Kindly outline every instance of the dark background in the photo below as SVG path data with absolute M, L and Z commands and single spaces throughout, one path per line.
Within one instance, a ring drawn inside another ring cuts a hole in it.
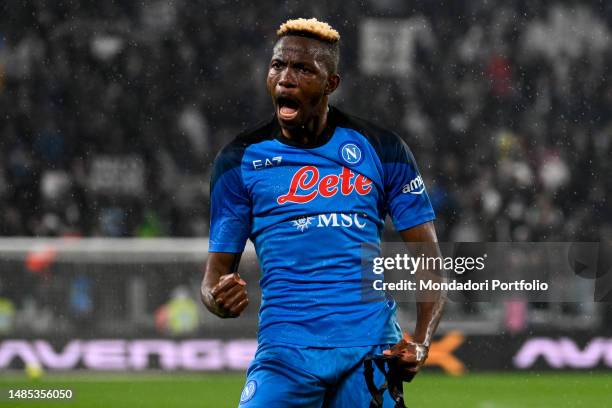
M 341 86 L 332 103 L 348 111 L 377 122 L 400 133 L 414 150 L 438 216 L 437 227 L 441 240 L 542 241 L 599 240 L 610 236 L 612 215 L 606 198 L 611 186 L 611 130 L 612 88 L 610 84 L 612 6 L 603 1 L 411 1 L 311 2 L 160 1 L 3 1 L 0 8 L 0 234 L 7 236 L 208 236 L 208 185 L 210 165 L 219 149 L 244 129 L 272 115 L 264 81 L 275 30 L 286 18 L 315 16 L 331 23 L 342 35 Z M 412 29 L 403 69 L 396 66 L 392 35 L 373 39 L 383 53 L 366 52 L 365 26 L 372 17 L 381 26 Z M 374 71 L 363 67 L 368 62 L 378 64 Z
M 607 198 L 612 186 L 612 85 L 608 77 L 612 66 L 612 5 L 603 1 L 415 1 L 389 0 L 305 2 L 238 1 L 4 1 L 0 2 L 0 237 L 0 335 L 30 337 L 175 335 L 231 338 L 256 336 L 258 295 L 257 266 L 252 249 L 243 259 L 241 267 L 253 301 L 238 324 L 225 322 L 204 311 L 197 294 L 207 247 L 210 166 L 217 152 L 242 130 L 272 116 L 271 104 L 265 89 L 265 77 L 277 26 L 289 18 L 316 16 L 341 32 L 341 85 L 331 103 L 400 133 L 413 150 L 437 214 L 436 228 L 441 242 L 490 241 L 605 241 L 612 236 L 612 213 Z M 583 331 L 598 335 L 609 332 L 609 305 L 590 302 L 594 291 L 585 278 L 582 286 L 567 289 L 585 302 L 531 302 L 524 299 L 502 303 L 450 302 L 439 333 L 457 330 L 470 335 L 531 334 L 547 330 L 568 333 Z M 42 241 L 46 237 L 120 238 L 131 237 L 203 237 L 195 241 L 154 241 L 143 250 L 138 242 L 82 240 L 73 246 L 62 241 Z M 415 310 L 401 306 L 400 322 L 414 321 Z

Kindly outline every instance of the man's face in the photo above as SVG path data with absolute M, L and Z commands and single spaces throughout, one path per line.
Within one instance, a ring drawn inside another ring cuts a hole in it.
M 319 42 L 313 39 L 296 36 L 288 36 L 280 39 L 274 48 L 267 77 L 267 87 L 273 101 L 279 121 L 282 127 L 290 129 L 307 126 L 310 120 L 324 109 L 327 102 L 326 96 L 335 90 L 337 86 L 337 75 L 330 75 L 324 61 L 323 51 Z

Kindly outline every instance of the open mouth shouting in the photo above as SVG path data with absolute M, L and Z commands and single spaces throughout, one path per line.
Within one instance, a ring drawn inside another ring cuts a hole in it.
M 280 120 L 284 122 L 292 122 L 298 115 L 300 109 L 300 105 L 299 101 L 295 98 L 291 96 L 286 95 L 282 95 L 277 97 L 276 101 L 277 109 L 277 114 Z

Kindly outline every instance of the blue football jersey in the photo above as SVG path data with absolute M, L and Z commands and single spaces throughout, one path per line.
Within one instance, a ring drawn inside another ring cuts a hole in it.
M 276 118 L 254 130 L 242 134 L 220 152 L 215 161 L 211 185 L 211 223 L 209 252 L 242 253 L 248 238 L 253 241 L 261 267 L 262 302 L 259 314 L 259 341 L 322 347 L 343 347 L 375 345 L 398 342 L 402 334 L 396 319 L 396 305 L 394 301 L 368 302 L 362 299 L 362 244 L 379 249 L 385 217 L 389 213 L 397 231 L 404 230 L 434 219 L 434 213 L 413 156 L 405 143 L 394 133 L 330 107 L 328 125 L 318 144 L 306 147 L 295 144 L 282 136 Z

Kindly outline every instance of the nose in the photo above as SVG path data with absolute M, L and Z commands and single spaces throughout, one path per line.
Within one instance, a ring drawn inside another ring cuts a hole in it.
M 286 67 L 280 74 L 278 85 L 282 87 L 290 88 L 298 86 L 297 85 L 297 83 L 296 78 L 293 71 L 290 67 Z

